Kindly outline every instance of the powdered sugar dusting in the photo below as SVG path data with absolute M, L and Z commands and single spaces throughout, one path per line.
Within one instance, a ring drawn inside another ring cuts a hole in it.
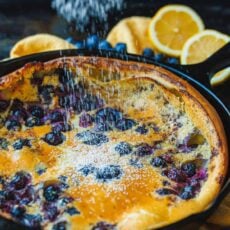
M 56 9 L 60 15 L 62 15 L 68 22 L 72 22 L 76 23 L 76 27 L 79 31 L 84 32 L 87 26 L 91 26 L 91 30 L 95 31 L 96 27 L 95 26 L 97 22 L 101 22 L 105 23 L 104 26 L 106 30 L 107 28 L 107 23 L 108 16 L 111 11 L 117 11 L 122 9 L 123 1 L 124 0 L 53 0 L 52 3 L 52 7 Z

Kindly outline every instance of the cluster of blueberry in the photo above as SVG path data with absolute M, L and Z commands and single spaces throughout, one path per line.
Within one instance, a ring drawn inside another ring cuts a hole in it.
M 136 125 L 136 123 L 134 120 L 126 118 L 124 116 L 121 112 L 116 109 L 108 107 L 99 110 L 96 112 L 95 119 L 96 127 L 95 127 L 97 131 L 109 131 L 114 129 L 115 128 L 121 131 L 125 131 L 132 128 L 132 127 Z
M 120 178 L 122 174 L 122 170 L 120 166 L 118 165 L 108 165 L 103 167 L 97 168 L 91 165 L 87 165 L 78 170 L 85 176 L 89 176 L 87 175 L 93 174 L 98 181 L 101 182 L 107 182 L 114 179 L 120 179 Z
M 64 193 L 65 189 L 69 187 L 67 183 L 62 181 L 62 182 L 53 183 L 48 185 L 44 187 L 43 192 L 43 197 L 45 198 L 45 202 L 43 204 L 44 218 L 49 220 L 52 221 L 56 220 L 58 216 L 61 212 L 63 209 L 65 213 L 67 213 L 72 216 L 73 215 L 79 215 L 80 213 L 75 207 L 71 206 L 69 206 L 73 200 L 71 197 L 63 196 L 63 191 Z
M 35 194 L 35 192 L 32 186 L 31 182 L 31 177 L 28 173 L 21 171 L 15 174 L 9 181 L 2 178 L 1 182 L 2 186 L 2 190 L 0 192 L 0 209 L 12 215 L 13 218 L 17 219 L 21 222 L 29 225 L 35 227 L 39 225 L 40 221 L 41 221 L 40 216 L 36 215 L 28 214 L 27 215 L 25 206 L 34 200 Z
M 95 145 L 99 146 L 103 144 L 104 143 L 108 142 L 109 140 L 107 136 L 101 133 L 98 133 L 87 130 L 77 134 L 76 137 L 83 143 L 87 145 Z
M 94 230 L 113 230 L 117 229 L 116 226 L 117 225 L 106 223 L 108 222 L 99 222 L 91 229 Z
M 44 202 L 42 203 L 42 207 L 43 213 L 39 214 L 28 214 L 26 211 L 26 207 L 32 203 L 37 202 L 38 198 L 39 191 L 32 185 L 32 180 L 31 175 L 23 171 L 19 171 L 11 178 L 1 178 L 0 182 L 2 186 L 2 190 L 0 192 L 0 209 L 5 212 L 9 213 L 14 219 L 16 219 L 23 224 L 30 227 L 39 227 L 42 221 L 47 220 L 54 221 L 63 211 L 71 216 L 81 214 L 75 207 L 71 206 L 72 198 L 63 194 L 64 190 L 69 186 L 61 180 L 57 182 L 43 186 L 43 192 Z M 55 229 L 55 227 L 52 228 Z
M 117 43 L 114 48 L 109 42 L 103 39 L 101 39 L 96 35 L 89 35 L 85 40 L 81 41 L 73 41 L 75 40 L 71 37 L 67 38 L 66 40 L 71 43 L 75 45 L 77 49 L 95 49 L 111 51 L 116 51 L 122 53 L 127 53 L 127 45 L 124 43 Z M 145 57 L 153 59 L 156 61 L 160 62 L 164 62 L 170 64 L 179 64 L 179 59 L 177 58 L 172 57 L 168 57 L 165 55 L 160 53 L 156 53 L 150 48 L 145 48 L 143 51 L 142 55 Z
M 194 162 L 186 162 L 182 164 L 180 168 L 172 167 L 171 166 L 173 162 L 171 155 L 167 154 L 163 154 L 165 155 L 153 157 L 150 163 L 153 167 L 162 169 L 162 175 L 168 177 L 172 181 L 177 183 L 177 188 L 163 188 L 158 190 L 157 193 L 161 195 L 167 195 L 172 194 L 180 196 L 183 199 L 191 199 L 196 195 L 200 188 L 200 182 L 206 178 L 206 173 L 201 173 L 202 170 L 199 170 Z M 141 144 L 135 147 L 130 144 L 126 142 L 121 142 L 115 146 L 115 151 L 120 154 L 120 156 L 131 154 L 135 155 L 137 158 L 150 155 L 154 153 L 154 148 L 145 143 Z M 134 167 L 135 165 L 139 162 L 135 162 Z
M 115 151 L 119 153 L 121 157 L 122 156 L 127 155 L 133 153 L 134 156 L 138 157 L 142 157 L 147 156 L 153 154 L 154 150 L 154 148 L 148 144 L 146 143 L 142 143 L 136 146 L 132 146 L 132 145 L 126 142 L 120 142 L 119 144 L 115 146 Z
M 207 175 L 204 169 L 198 169 L 195 163 L 193 162 L 187 162 L 182 164 L 180 168 L 173 167 L 165 169 L 162 171 L 162 175 L 168 177 L 172 182 L 173 180 L 176 184 L 177 185 L 171 188 L 163 188 L 158 190 L 157 193 L 161 195 L 167 195 L 172 194 L 177 195 L 182 199 L 187 200 L 193 198 L 199 192 L 201 185 L 201 181 L 205 180 L 207 176 Z M 168 162 L 162 157 L 154 157 L 151 163 L 153 167 L 163 168 L 167 167 Z
M 67 38 L 66 40 L 71 43 L 75 45 L 77 49 L 97 49 L 111 51 L 118 51 L 116 52 L 126 53 L 127 51 L 127 47 L 125 43 L 117 43 L 115 47 L 111 47 L 113 46 L 107 41 L 103 39 L 101 39 L 96 35 L 89 35 L 85 40 L 81 41 L 73 41 L 75 40 L 71 37 Z
M 9 114 L 5 122 L 5 125 L 8 130 L 12 130 L 15 131 L 20 129 L 21 127 L 21 122 L 23 121 L 27 127 L 30 127 L 42 125 L 43 123 L 42 119 L 44 115 L 44 111 L 40 106 L 34 105 L 29 106 L 27 111 L 23 106 L 23 102 L 17 99 L 15 99 L 12 103 Z M 5 100 L 1 100 L 0 103 L 0 111 L 2 112 L 6 110 L 10 103 L 10 101 Z
M 89 130 L 81 132 L 76 135 L 78 139 L 82 141 L 84 144 L 91 145 L 96 145 L 100 146 L 100 145 L 109 141 L 109 140 L 105 134 L 104 134 L 100 132 L 105 132 L 110 131 L 115 129 L 121 131 L 125 131 L 131 129 L 134 125 L 135 127 L 136 123 L 134 120 L 124 117 L 124 116 L 121 111 L 118 110 L 113 108 L 108 107 L 100 109 L 96 112 L 95 116 L 93 116 L 87 113 L 84 113 L 80 116 L 79 121 L 79 126 L 82 127 L 86 127 L 90 126 L 95 121 L 95 125 L 93 130 Z

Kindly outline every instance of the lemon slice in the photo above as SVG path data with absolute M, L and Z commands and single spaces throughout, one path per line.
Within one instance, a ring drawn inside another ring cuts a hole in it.
M 217 31 L 213 30 L 205 30 L 190 38 L 185 44 L 182 50 L 181 59 L 181 64 L 195 64 L 201 62 L 205 60 L 223 46 L 230 41 L 230 37 Z M 220 71 L 213 76 L 211 80 L 211 84 L 214 86 L 218 85 L 230 78 L 230 67 L 229 67 Z
M 181 64 L 193 64 L 201 62 L 208 58 L 210 56 L 223 46 L 230 41 L 230 37 L 217 31 L 213 30 L 205 30 L 193 36 L 189 39 L 186 42 L 183 47 L 181 55 Z
M 180 56 L 183 46 L 187 39 L 204 29 L 204 25 L 202 20 L 199 16 L 194 10 L 189 7 L 182 5 L 167 5 L 160 9 L 153 17 L 149 27 L 149 35 L 150 39 L 155 47 L 161 52 L 171 56 L 176 56 L 176 57 Z
M 109 41 L 114 47 L 118 42 L 122 42 L 127 44 L 127 51 L 130 53 L 138 54 L 142 54 L 143 49 L 147 47 L 149 48 L 153 48 L 153 46 L 148 36 L 148 31 L 149 25 L 151 21 L 151 19 L 152 18 L 135 16 L 133 17 L 126 18 L 122 20 L 116 25 L 115 25 L 109 33 L 107 37 L 107 41 Z
M 218 72 L 212 77 L 210 82 L 212 86 L 216 86 L 221 84 L 230 79 L 230 67 L 228 67 Z
M 10 57 L 18 57 L 30 54 L 47 51 L 53 50 L 64 49 L 72 49 L 76 47 L 63 39 L 53 35 L 47 34 L 37 34 L 35 35 L 29 36 L 17 42 L 13 47 L 10 52 Z

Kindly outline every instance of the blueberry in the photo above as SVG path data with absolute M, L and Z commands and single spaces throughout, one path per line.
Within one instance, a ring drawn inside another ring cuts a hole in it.
M 167 153 L 161 156 L 166 162 L 167 163 L 169 164 L 173 163 L 173 158 L 171 154 Z
M 70 43 L 74 43 L 74 41 L 73 37 L 67 37 L 65 40 Z
M 67 225 L 66 221 L 61 221 L 63 222 L 60 222 L 56 224 L 55 223 L 52 229 L 53 230 L 66 230 L 67 229 L 66 226 Z
M 96 176 L 97 179 L 103 182 L 106 182 L 113 179 L 119 179 L 121 177 L 122 171 L 119 165 L 109 165 L 107 166 L 106 166 L 102 168 L 97 169 Z
M 32 75 L 32 78 L 30 80 L 31 84 L 35 86 L 38 86 L 42 84 L 43 80 L 43 78 L 40 73 L 36 72 Z
M 50 85 L 41 85 L 43 86 L 39 86 L 38 89 L 39 94 L 42 100 L 46 103 L 50 103 L 52 99 L 51 94 L 54 93 L 54 86 Z
M 159 62 L 160 62 L 164 61 L 165 57 L 163 54 L 157 53 L 159 54 L 155 54 L 154 59 Z
M 114 225 L 104 222 L 99 222 L 94 226 L 93 226 L 92 230 L 115 230 L 116 229 L 116 225 Z
M 186 180 L 186 175 L 180 170 L 175 168 L 171 168 L 171 169 L 163 171 L 163 175 L 165 175 L 170 179 L 173 181 L 180 182 L 185 182 Z
M 55 185 L 49 185 L 44 188 L 43 195 L 46 200 L 46 201 L 51 202 L 53 202 L 57 200 L 58 199 L 61 192 L 60 187 L 58 185 L 54 184 Z
M 80 98 L 80 96 L 85 94 L 86 93 L 85 90 L 84 84 L 82 82 L 78 82 L 78 83 L 74 85 L 74 91 L 76 92 L 76 96 L 77 94 Z
M 99 131 L 104 132 L 112 130 L 112 127 L 111 127 L 109 122 L 105 121 L 106 122 L 101 122 L 96 124 L 95 127 L 95 131 L 99 132 L 101 132 Z
M 111 50 L 112 48 L 111 44 L 107 41 L 105 40 L 103 40 L 99 42 L 98 48 L 100 49 L 107 50 Z
M 160 157 L 156 157 L 152 159 L 151 164 L 151 165 L 155 167 L 159 167 L 162 168 L 167 166 L 167 164 L 164 158 Z
M 7 150 L 8 150 L 8 147 L 9 143 L 6 138 L 0 138 L 0 149 Z
M 73 106 L 72 106 L 74 110 L 77 114 L 80 114 L 81 113 L 83 109 L 82 108 L 82 104 L 80 100 L 77 100 Z
M 42 164 L 38 164 L 35 168 L 36 173 L 39 175 L 41 175 L 46 172 L 47 169 L 46 166 L 41 163 Z
M 58 122 L 60 123 L 56 123 L 52 128 L 52 131 L 56 133 L 63 132 L 67 132 L 72 130 L 72 126 L 69 124 L 65 122 Z
M 66 139 L 64 135 L 60 132 L 49 132 L 51 133 L 47 133 L 43 139 L 44 141 L 50 145 L 56 146 L 57 145 L 62 144 L 65 140 Z
M 143 166 L 144 165 L 140 162 L 139 158 L 132 158 L 132 160 L 131 158 L 129 162 L 130 164 L 130 165 L 136 168 L 142 168 Z
M 116 109 L 115 109 L 108 107 L 106 108 L 101 109 L 96 112 L 95 121 L 97 124 L 102 123 L 107 123 L 109 127 L 110 126 L 115 126 L 115 123 L 122 119 L 122 113 Z
M 195 195 L 194 188 L 191 186 L 185 186 L 182 190 L 180 194 L 180 197 L 185 200 L 187 200 L 193 198 Z
M 167 58 L 166 62 L 167 60 L 167 63 L 172 64 L 179 64 L 179 62 L 178 58 Z
M 196 171 L 196 165 L 194 163 L 190 162 L 182 164 L 181 168 L 184 173 L 189 177 L 191 177 L 195 175 Z
M 21 205 L 27 205 L 34 200 L 35 196 L 34 198 L 35 194 L 34 187 L 33 188 L 31 184 L 27 186 L 26 189 L 22 190 L 22 194 L 21 192 L 21 190 L 19 194 L 17 194 L 17 199 Z
M 117 43 L 114 48 L 115 48 L 116 51 L 122 53 L 126 53 L 127 51 L 127 45 L 124 43 Z
M 37 117 L 30 117 L 26 120 L 25 125 L 28 127 L 40 126 L 44 124 L 44 122 L 42 121 L 43 120 Z
M 31 175 L 23 171 L 19 171 L 21 172 L 17 172 L 10 182 L 9 184 L 9 188 L 13 190 L 13 189 L 17 190 L 21 190 L 23 189 L 31 183 Z
M 96 168 L 91 165 L 86 165 L 79 170 L 84 176 L 88 176 L 90 174 L 94 173 L 95 169 Z
M 151 146 L 146 143 L 141 143 L 143 144 L 138 144 L 140 145 L 136 146 L 136 148 L 135 152 L 134 152 L 136 156 L 143 157 L 149 155 L 151 155 L 153 152 L 153 150 Z
M 25 211 L 26 211 L 24 207 L 20 206 L 14 206 L 11 211 L 11 215 L 16 218 L 20 218 L 24 215 Z
M 89 111 L 91 111 L 99 108 L 103 106 L 104 103 L 102 99 L 96 96 L 88 94 L 85 94 L 84 96 L 80 98 L 81 104 L 81 106 L 82 110 Z
M 122 131 L 125 131 L 132 128 L 132 127 L 136 125 L 136 122 L 135 121 L 131 119 L 127 119 L 123 118 L 123 119 L 118 121 L 115 126 L 116 128 Z
M 21 139 L 17 140 L 13 145 L 13 147 L 15 150 L 19 150 L 23 148 L 24 146 L 31 147 L 31 144 L 29 139 Z
M 99 37 L 96 35 L 91 35 L 87 37 L 86 42 L 86 47 L 89 49 L 96 49 L 98 47 L 99 41 Z
M 21 126 L 20 122 L 14 119 L 9 119 L 11 120 L 7 120 L 5 124 L 5 125 L 8 130 L 12 130 L 16 131 L 20 130 Z
M 0 112 L 4 112 L 8 107 L 10 103 L 10 101 L 6 100 L 0 100 Z
M 115 151 L 119 153 L 120 155 L 121 156 L 129 154 L 132 152 L 132 147 L 129 143 L 125 142 L 121 142 L 115 147 Z
M 80 116 L 79 121 L 79 126 L 85 128 L 92 125 L 93 121 L 93 118 L 90 114 L 84 113 Z
M 58 74 L 59 80 L 60 83 L 65 84 L 68 82 L 72 82 L 74 86 L 73 78 L 74 80 L 74 76 L 73 74 L 70 70 L 63 68 L 59 68 L 54 71 Z
M 21 222 L 25 225 L 29 227 L 33 227 L 35 228 L 39 227 L 42 220 L 42 219 L 41 215 L 35 215 L 29 214 L 25 214 L 21 220 Z
M 67 228 L 66 227 L 67 223 L 65 221 L 61 221 L 63 222 L 60 222 L 56 224 L 54 224 L 52 230 L 66 230 Z
M 73 216 L 72 215 L 80 214 L 80 212 L 74 207 L 70 207 L 66 209 L 66 211 L 69 215 Z
M 22 107 L 18 108 L 20 107 L 16 108 L 15 108 L 11 111 L 11 115 L 18 119 L 22 119 L 26 120 L 28 116 L 27 111 Z
M 149 131 L 148 130 L 145 126 L 139 126 L 134 130 L 137 132 L 141 134 L 145 134 Z
M 51 123 L 59 122 L 62 121 L 60 122 L 64 121 L 64 116 L 65 116 L 62 112 L 58 111 L 53 111 L 49 116 Z
M 74 94 L 68 94 L 70 95 L 60 96 L 59 99 L 59 103 L 60 107 L 64 108 L 68 108 L 73 107 L 76 105 L 77 101 L 77 100 Z
M 23 102 L 22 101 L 18 99 L 14 99 L 12 103 L 11 109 L 12 107 L 12 109 L 19 108 L 23 107 Z
M 151 58 L 152 57 L 154 57 L 154 51 L 150 48 L 146 48 L 144 49 L 142 55 L 143 53 L 143 56 Z
M 85 47 L 85 42 L 83 41 L 76 41 L 75 44 L 74 44 L 77 49 L 84 49 Z
M 32 116 L 39 118 L 43 118 L 44 116 L 44 111 L 40 106 L 34 105 L 32 106 L 30 106 L 29 109 L 28 109 Z
M 78 139 L 80 139 L 84 144 L 91 145 L 95 145 L 99 146 L 103 144 L 104 143 L 108 142 L 109 140 L 104 134 L 91 132 L 92 131 L 83 131 L 85 132 L 79 133 L 76 135 Z
M 177 192 L 171 189 L 167 188 L 163 188 L 156 191 L 157 194 L 158 192 L 158 194 L 163 196 L 164 195 L 177 195 Z
M 71 93 L 74 94 L 74 82 L 72 81 L 69 81 L 65 82 L 65 84 L 60 84 L 56 91 L 56 94 L 62 96 L 64 96 Z
M 54 204 L 54 203 L 47 202 L 43 205 L 43 209 L 45 212 L 45 219 L 47 219 L 51 221 L 54 221 L 57 217 L 59 214 L 60 213 L 58 209 Z
M 2 191 L 1 192 L 1 197 L 0 195 L 1 199 L 0 200 L 1 208 L 4 208 L 4 211 L 8 212 L 8 214 L 17 201 L 16 199 L 15 192 L 11 190 L 15 189 L 14 188 L 9 186 L 8 184 L 8 187 Z
M 58 178 L 61 182 L 66 183 L 68 178 L 67 176 L 60 175 Z

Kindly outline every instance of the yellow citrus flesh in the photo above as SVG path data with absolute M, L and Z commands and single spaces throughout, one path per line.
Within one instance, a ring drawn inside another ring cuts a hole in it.
M 212 77 L 210 82 L 212 86 L 216 86 L 221 84 L 230 79 L 230 67 L 228 67 L 218 72 Z
M 217 31 L 213 30 L 205 30 L 190 38 L 185 44 L 182 50 L 181 59 L 181 64 L 195 64 L 201 62 L 205 60 L 222 47 L 230 41 L 230 37 Z M 214 86 L 218 85 L 230 78 L 230 67 L 227 68 L 222 70 L 216 73 L 212 78 L 210 83 Z
M 118 42 L 122 42 L 127 44 L 127 49 L 129 53 L 142 54 L 143 49 L 146 48 L 152 48 L 153 50 L 153 46 L 148 36 L 148 28 L 152 18 L 135 16 L 133 17 L 126 18 L 122 20 L 112 28 L 107 37 L 107 41 L 109 41 L 114 47 Z
M 167 5 L 159 10 L 152 19 L 149 28 L 149 33 L 150 39 L 155 47 L 160 51 L 168 55 L 175 56 L 180 56 L 184 43 L 192 36 L 197 33 L 204 29 L 204 24 L 199 16 L 194 10 L 189 7 L 182 5 Z
M 32 35 L 22 39 L 17 42 L 13 47 L 10 52 L 10 56 L 11 58 L 18 57 L 30 54 L 42 52 L 47 51 L 63 49 L 73 49 L 76 47 L 63 39 L 53 35 L 47 34 L 35 34 L 37 35 Z
M 213 30 L 205 30 L 193 36 L 189 39 L 186 42 L 183 47 L 181 55 L 181 64 L 193 64 L 201 62 L 205 60 L 228 42 L 230 41 L 230 37 L 217 31 Z

